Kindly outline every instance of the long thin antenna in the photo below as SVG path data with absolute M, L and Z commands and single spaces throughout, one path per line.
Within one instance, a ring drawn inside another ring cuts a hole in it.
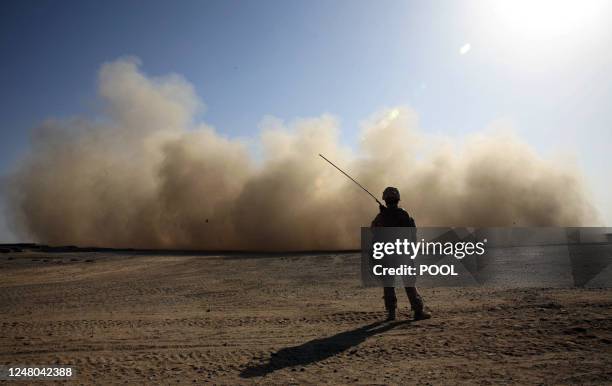
M 321 154 L 318 155 L 330 164 L 347 177 L 356 184 L 373 198 L 380 205 L 382 205 L 382 203 L 364 187 L 358 182 L 345 172 L 328 159 L 324 156 Z

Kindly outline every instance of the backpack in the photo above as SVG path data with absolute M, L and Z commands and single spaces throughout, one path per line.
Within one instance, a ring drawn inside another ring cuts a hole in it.
M 388 208 L 381 213 L 383 226 L 388 227 L 416 227 L 415 220 L 402 208 L 396 207 L 398 208 Z

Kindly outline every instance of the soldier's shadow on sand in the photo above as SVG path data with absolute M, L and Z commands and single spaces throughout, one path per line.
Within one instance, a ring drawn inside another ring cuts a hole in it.
M 385 332 L 401 325 L 409 324 L 412 321 L 406 320 L 392 322 L 378 321 L 353 330 L 346 331 L 332 336 L 312 340 L 298 346 L 288 347 L 273 353 L 271 357 L 267 363 L 249 366 L 240 373 L 240 377 L 247 378 L 262 376 L 284 368 L 307 365 L 313 363 L 326 359 L 345 351 L 350 348 L 358 345 L 371 336 Z

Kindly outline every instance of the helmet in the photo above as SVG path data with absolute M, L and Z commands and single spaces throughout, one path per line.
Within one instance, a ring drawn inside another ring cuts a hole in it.
M 382 197 L 384 201 L 399 201 L 400 199 L 400 194 L 398 189 L 394 187 L 387 187 L 383 192 Z

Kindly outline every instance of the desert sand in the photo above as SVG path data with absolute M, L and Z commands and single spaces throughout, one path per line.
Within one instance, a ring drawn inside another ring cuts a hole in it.
M 248 254 L 204 254 L 125 251 L 35 251 L 0 253 L 0 365 L 74 365 L 78 383 L 173 384 L 238 384 L 242 383 L 287 384 L 355 383 L 368 384 L 488 384 L 507 383 L 530 384 L 606 384 L 612 379 L 612 289 L 582 289 L 426 288 L 421 290 L 434 319 L 410 322 L 406 297 L 398 291 L 401 312 L 396 322 L 382 322 L 385 316 L 380 288 L 362 288 L 359 279 L 359 257 L 358 253 Z

